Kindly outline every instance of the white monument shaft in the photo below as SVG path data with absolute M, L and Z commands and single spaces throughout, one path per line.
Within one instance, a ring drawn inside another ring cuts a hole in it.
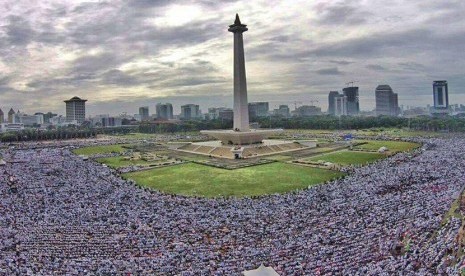
M 239 16 L 236 13 L 236 18 L 234 24 L 229 26 L 228 31 L 234 33 L 234 115 L 233 130 L 202 130 L 201 133 L 209 135 L 221 141 L 223 145 L 243 145 L 262 144 L 265 138 L 277 133 L 282 132 L 282 129 L 252 130 L 249 127 L 249 119 L 247 93 L 246 75 L 245 64 L 243 38 L 242 33 L 248 30 L 246 26 L 240 22 Z
M 246 76 L 244 52 L 243 37 L 242 33 L 248 30 L 244 24 L 241 24 L 239 17 L 236 14 L 236 19 L 234 24 L 230 26 L 228 30 L 234 33 L 234 124 L 233 128 L 237 131 L 249 131 L 249 122 L 248 109 L 247 90 Z

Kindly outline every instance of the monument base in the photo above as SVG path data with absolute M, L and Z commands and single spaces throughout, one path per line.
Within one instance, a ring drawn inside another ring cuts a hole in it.
M 185 144 L 175 149 L 179 151 L 202 155 L 219 158 L 232 159 L 252 158 L 278 154 L 287 152 L 291 152 L 316 147 L 316 141 L 308 141 L 310 140 L 303 141 L 269 140 L 262 140 L 260 143 L 244 145 L 225 145 L 220 141 L 196 142 Z
M 223 145 L 243 145 L 258 144 L 262 142 L 266 138 L 273 135 L 278 133 L 283 132 L 283 129 L 262 129 L 258 130 L 243 131 L 225 130 L 205 130 L 199 131 L 203 134 L 206 134 L 217 139 L 221 141 Z

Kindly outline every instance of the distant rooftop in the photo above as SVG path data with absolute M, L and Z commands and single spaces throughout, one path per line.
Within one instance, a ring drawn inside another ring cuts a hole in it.
M 378 85 L 376 89 L 377 90 L 391 90 L 392 92 L 392 89 L 389 85 L 385 84 L 383 85 Z
M 63 101 L 66 102 L 81 101 L 85 101 L 83 102 L 88 101 L 83 99 L 82 99 L 76 96 L 72 97 L 71 99 Z

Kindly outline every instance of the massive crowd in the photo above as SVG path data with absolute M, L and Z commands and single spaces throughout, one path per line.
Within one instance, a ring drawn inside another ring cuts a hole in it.
M 455 264 L 451 263 L 449 255 L 459 247 L 456 237 L 461 225 L 460 219 L 453 219 L 441 226 L 442 218 L 464 187 L 465 171 L 465 138 L 426 139 L 424 146 L 415 153 L 401 153 L 363 168 L 353 168 L 347 177 L 302 191 L 281 195 L 236 199 L 209 199 L 168 195 L 138 187 L 131 180 L 124 180 L 114 171 L 91 160 L 83 160 L 71 153 L 68 146 L 5 148 L 0 151 L 7 164 L 0 167 L 0 275 L 89 274 L 182 275 L 229 275 L 256 268 L 262 263 L 272 267 L 281 275 L 358 275 L 417 274 L 424 275 L 457 274 L 462 260 Z

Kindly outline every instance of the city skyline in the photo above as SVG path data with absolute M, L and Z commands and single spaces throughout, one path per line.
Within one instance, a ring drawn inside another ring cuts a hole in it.
M 311 100 L 318 100 L 317 105 L 327 110 L 327 94 L 332 90 L 342 91 L 346 82 L 357 81 L 355 85 L 360 87 L 360 110 L 372 110 L 375 105 L 374 91 L 378 84 L 389 83 L 399 96 L 399 105 L 424 106 L 433 104 L 431 84 L 433 80 L 448 79 L 450 104 L 464 103 L 465 81 L 461 72 L 465 62 L 462 57 L 461 48 L 464 41 L 463 18 L 459 16 L 465 9 L 462 1 L 430 1 L 392 2 L 372 1 L 368 4 L 361 1 L 319 1 L 312 3 L 301 1 L 249 1 L 244 7 L 235 1 L 216 3 L 208 1 L 131 1 L 92 2 L 44 1 L 37 3 L 6 1 L 2 8 L 0 35 L 3 39 L 0 45 L 0 103 L 4 110 L 12 107 L 31 114 L 38 111 L 64 113 L 63 99 L 78 96 L 89 100 L 86 110 L 89 115 L 108 113 L 117 114 L 119 110 L 136 113 L 139 107 L 149 105 L 152 111 L 157 102 L 170 102 L 179 114 L 181 105 L 189 103 L 198 104 L 203 111 L 210 107 L 231 106 L 232 63 L 231 39 L 222 27 L 230 22 L 230 15 L 238 12 L 244 21 L 257 27 L 250 33 L 245 34 L 247 68 L 250 101 L 268 101 L 272 110 L 282 103 L 292 107 L 295 100 L 309 104 Z

